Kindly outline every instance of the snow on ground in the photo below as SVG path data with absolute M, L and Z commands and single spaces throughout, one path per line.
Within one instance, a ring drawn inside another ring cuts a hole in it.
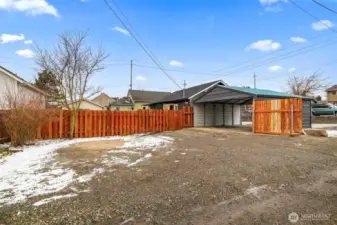
M 104 173 L 105 171 L 105 169 L 103 168 L 95 168 L 91 173 L 78 177 L 77 180 L 79 183 L 84 183 L 89 181 L 95 176 L 98 174 Z
M 322 128 L 330 128 L 337 127 L 337 124 L 312 124 L 312 128 L 317 128 L 315 129 Z
M 68 198 L 75 197 L 78 195 L 76 194 L 69 194 L 65 195 L 53 196 L 54 197 L 44 199 L 34 203 L 33 206 L 40 206 L 48 203 L 55 200 L 59 199 Z
M 337 130 L 327 130 L 328 136 L 329 137 L 337 137 Z
M 54 162 L 55 150 L 68 147 L 71 145 L 82 142 L 106 140 L 123 140 L 126 142 L 121 151 L 150 149 L 155 150 L 172 142 L 173 138 L 162 136 L 134 135 L 132 136 L 118 137 L 84 138 L 80 139 L 66 140 L 40 141 L 34 146 L 25 146 L 24 151 L 9 156 L 2 159 L 0 166 L 0 207 L 10 204 L 14 204 L 34 196 L 57 192 L 68 186 L 73 182 L 87 182 L 97 175 L 104 172 L 104 168 L 96 168 L 89 174 L 78 177 L 75 171 L 70 168 L 65 168 L 57 162 Z M 121 158 L 114 156 L 105 156 L 102 163 L 106 165 L 126 164 L 128 166 L 133 166 L 146 159 L 152 157 L 152 154 L 147 154 L 134 162 L 130 162 L 129 158 Z

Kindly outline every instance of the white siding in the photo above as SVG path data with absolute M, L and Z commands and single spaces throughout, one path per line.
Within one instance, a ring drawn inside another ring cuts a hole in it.
M 210 127 L 214 126 L 214 121 L 215 123 L 214 118 L 215 120 L 214 115 L 213 104 L 205 104 L 205 127 Z
M 215 126 L 223 126 L 224 120 L 223 109 L 224 111 L 223 104 L 216 104 L 215 109 Z
M 225 104 L 225 125 L 228 126 L 232 126 L 232 105 L 230 104 Z
M 197 127 L 204 127 L 224 126 L 222 125 L 228 126 L 232 126 L 232 104 L 216 104 L 208 103 L 206 104 L 205 105 L 205 112 L 204 109 L 204 104 L 195 104 L 193 105 L 194 115 L 194 126 Z M 234 115 L 234 125 L 239 126 L 237 125 L 241 125 L 241 118 L 240 105 L 234 105 L 233 109 Z M 225 109 L 222 108 L 225 107 Z M 225 114 L 222 113 L 225 112 Z
M 18 88 L 17 85 L 17 81 L 11 77 L 1 71 L 0 72 L 0 109 L 2 108 L 6 108 L 5 106 L 6 102 L 5 98 L 5 94 L 8 94 L 9 92 L 14 93 L 16 93 Z
M 194 119 L 194 127 L 203 127 L 204 125 L 204 105 L 202 104 L 195 104 L 193 105 Z

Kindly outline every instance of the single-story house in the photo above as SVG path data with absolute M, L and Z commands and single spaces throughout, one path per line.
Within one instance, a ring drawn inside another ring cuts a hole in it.
M 105 110 L 106 108 L 94 102 L 87 100 L 82 100 L 81 104 L 80 105 L 80 109 L 83 110 Z M 67 110 L 67 108 L 63 106 L 62 109 Z M 72 107 L 71 103 L 70 106 L 71 107 Z
M 303 128 L 311 128 L 311 104 L 312 98 L 293 95 L 292 94 L 273 91 L 269 90 L 238 87 L 230 86 L 221 80 L 206 83 L 188 88 L 184 90 L 177 91 L 165 97 L 161 100 L 150 104 L 149 106 L 154 109 L 168 109 L 172 110 L 176 109 L 180 109 L 184 106 L 192 106 L 194 113 L 194 127 L 233 126 L 241 125 L 241 105 L 250 104 L 254 101 L 291 98 L 302 98 L 303 118 Z
M 142 109 L 146 109 L 148 108 L 148 104 L 158 101 L 166 96 L 170 94 L 170 92 L 149 91 L 144 90 L 129 90 L 127 96 L 133 101 L 134 105 L 134 110 Z
M 115 102 L 117 98 L 110 97 L 110 96 L 103 92 L 101 94 L 96 97 L 92 99 L 91 98 L 91 102 L 95 103 L 104 107 L 107 108 L 114 102 Z
M 9 70 L 1 66 L 0 67 L 0 109 L 5 109 L 9 108 L 8 103 L 5 97 L 9 95 L 13 96 L 18 95 L 23 98 L 28 100 L 33 98 L 38 99 L 41 101 L 41 107 L 44 108 L 46 107 L 46 98 L 47 94 L 33 85 L 23 79 L 16 74 Z
M 110 110 L 115 111 L 130 111 L 134 110 L 134 104 L 131 98 L 129 97 L 123 97 L 121 98 L 117 98 L 115 102 L 113 102 L 110 106 Z

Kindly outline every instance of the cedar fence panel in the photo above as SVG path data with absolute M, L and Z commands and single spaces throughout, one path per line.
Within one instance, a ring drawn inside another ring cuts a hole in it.
M 127 111 L 94 111 L 84 110 L 79 112 L 76 118 L 74 133 L 75 138 L 112 136 L 117 135 L 129 135 L 139 133 L 160 132 L 177 130 L 193 126 L 193 112 L 192 107 L 185 107 L 181 110 L 149 110 Z M 37 139 L 49 139 L 68 138 L 69 136 L 70 121 L 71 115 L 70 111 L 65 110 L 61 110 L 57 113 L 58 117 L 56 120 L 50 120 L 37 130 Z M 1 119 L 4 112 L 0 111 L 0 138 L 7 138 L 8 135 Z
M 276 134 L 292 134 L 290 133 L 298 134 L 302 134 L 302 99 L 292 98 L 290 99 L 268 100 L 261 101 L 257 101 L 253 103 L 254 111 L 254 118 L 252 126 L 255 133 Z M 292 106 L 293 108 L 293 117 L 292 114 Z M 293 132 L 292 129 L 292 122 L 293 124 Z

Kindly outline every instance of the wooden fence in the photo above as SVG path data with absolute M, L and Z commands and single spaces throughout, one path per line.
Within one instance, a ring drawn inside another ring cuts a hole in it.
M 185 107 L 181 110 L 149 110 L 127 111 L 91 111 L 84 110 L 79 112 L 76 118 L 75 128 L 73 137 L 77 138 L 92 137 L 99 137 L 119 135 L 128 135 L 140 133 L 171 131 L 193 126 L 193 114 L 192 107 Z M 50 121 L 37 130 L 37 139 L 50 139 L 67 138 L 69 137 L 70 117 L 70 111 L 65 110 L 57 111 L 58 119 Z M 3 127 L 0 122 L 0 132 Z M 2 134 L 4 138 L 9 135 L 6 134 Z
M 291 98 L 293 99 L 268 100 L 262 101 L 257 101 L 253 103 L 253 131 L 256 133 L 279 134 L 298 134 L 302 133 L 302 99 Z

